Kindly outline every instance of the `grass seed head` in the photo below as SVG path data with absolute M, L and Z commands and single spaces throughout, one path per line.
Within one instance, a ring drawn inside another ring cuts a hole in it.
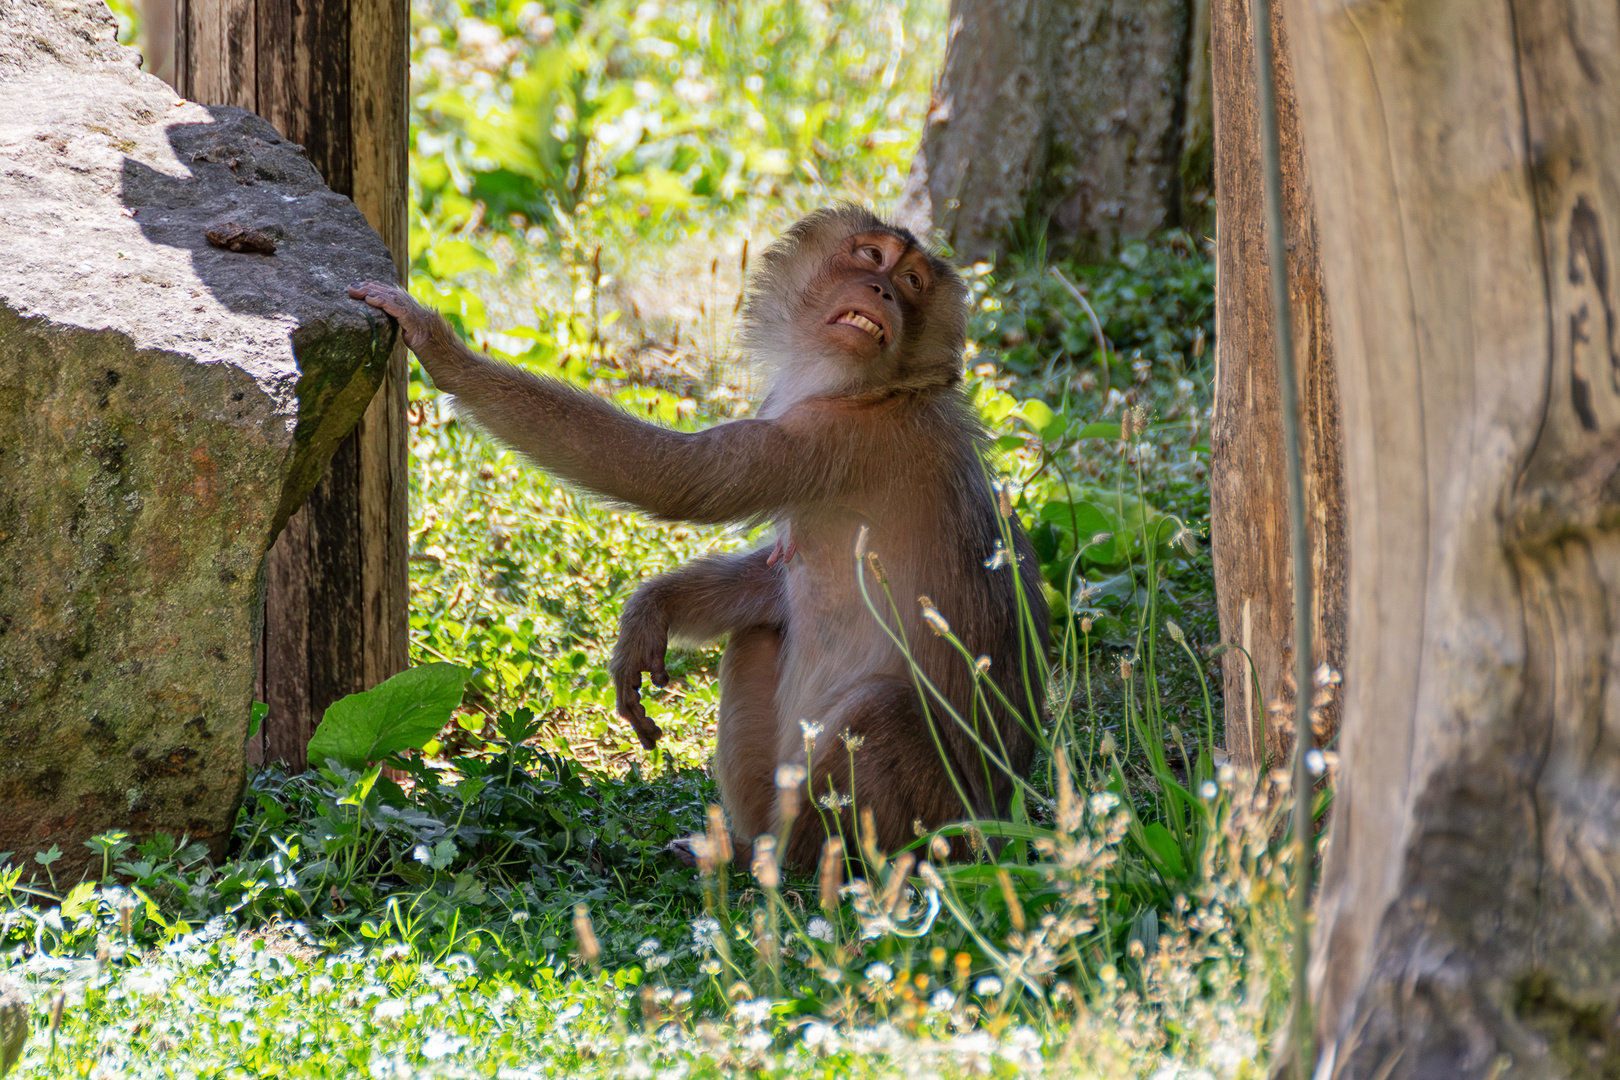
M 583 903 L 576 903 L 573 910 L 573 927 L 580 951 L 581 958 L 593 967 L 598 965 L 601 954 L 601 947 L 594 930 L 587 905 Z
M 776 839 L 772 834 L 763 834 L 755 840 L 751 870 L 761 886 L 767 889 L 777 889 L 780 884 L 780 875 L 775 853 Z
M 707 807 L 708 830 L 713 856 L 717 864 L 724 865 L 731 861 L 733 854 L 729 831 L 723 810 L 719 805 L 711 804 Z
M 819 896 L 820 906 L 825 910 L 835 909 L 839 902 L 839 891 L 842 880 L 844 845 L 842 837 L 834 836 L 829 838 L 824 842 L 819 869 Z

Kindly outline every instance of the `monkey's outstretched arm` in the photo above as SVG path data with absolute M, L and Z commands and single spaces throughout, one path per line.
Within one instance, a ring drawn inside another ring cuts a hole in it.
M 671 638 L 698 644 L 750 626 L 779 626 L 787 619 L 783 569 L 768 562 L 769 548 L 742 554 L 714 555 L 694 560 L 677 570 L 646 582 L 632 597 L 621 615 L 619 634 L 609 666 L 616 693 L 618 714 L 631 724 L 644 746 L 650 750 L 662 733 L 640 703 L 641 672 L 650 673 L 655 686 L 669 683 L 663 660 Z
M 350 289 L 350 294 L 398 318 L 406 341 L 441 390 L 451 394 L 478 423 L 549 470 L 589 490 L 665 518 L 705 523 L 736 521 L 808 502 L 835 498 L 850 485 L 852 469 L 870 458 L 857 444 L 872 425 L 783 420 L 738 420 L 694 433 L 678 432 L 640 421 L 598 397 L 478 354 L 461 342 L 441 317 L 417 304 L 397 285 L 368 282 Z

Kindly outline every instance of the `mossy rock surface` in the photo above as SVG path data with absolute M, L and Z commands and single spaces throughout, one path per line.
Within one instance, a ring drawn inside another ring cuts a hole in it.
M 249 112 L 182 102 L 165 83 L 140 73 L 135 52 L 117 45 L 112 17 L 100 3 L 0 0 L 0 324 L 0 851 L 29 852 L 60 845 L 71 878 L 90 854 L 82 841 L 104 830 L 167 831 L 223 845 L 243 786 L 256 637 L 262 618 L 264 556 L 276 532 L 303 500 L 377 388 L 394 343 L 394 326 L 344 294 L 348 282 L 394 276 L 390 254 L 350 201 L 328 190 L 300 149 Z M 274 239 L 274 254 L 228 250 L 208 242 L 224 225 L 240 225 Z

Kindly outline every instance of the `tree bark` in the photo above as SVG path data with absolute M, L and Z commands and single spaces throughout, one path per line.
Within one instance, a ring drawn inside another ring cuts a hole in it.
M 896 213 L 900 221 L 926 236 L 937 230 L 963 261 L 985 257 L 1008 243 L 1010 230 L 1027 228 L 1014 242 L 1033 243 L 1036 229 L 1045 229 L 1050 243 L 1083 256 L 1105 255 L 1122 242 L 1180 222 L 1202 228 L 1210 199 L 1210 140 L 1207 0 L 952 0 L 946 54 L 924 133 Z
M 295 770 L 305 767 L 305 747 L 328 704 L 374 684 L 408 666 L 408 555 L 405 350 L 395 348 L 387 378 L 357 428 L 341 445 L 315 492 L 282 531 L 265 562 L 267 590 L 259 692 L 270 711 L 258 744 L 249 748 L 249 762 L 280 760 Z M 398 280 L 405 280 L 409 233 L 406 214 L 409 9 L 403 0 L 180 0 L 177 17 L 176 84 L 182 95 L 204 103 L 237 105 L 256 111 L 305 148 L 331 189 L 351 197 L 394 254 Z
M 1243 646 L 1223 655 L 1226 747 L 1234 763 L 1256 772 L 1288 755 L 1294 742 L 1289 713 L 1279 725 L 1265 710 L 1268 702 L 1292 698 L 1293 580 L 1269 263 L 1267 253 L 1251 15 L 1247 0 L 1216 0 L 1212 13 L 1217 231 L 1216 389 L 1211 444 L 1211 537 L 1222 641 Z M 1274 10 L 1272 20 L 1293 330 L 1301 407 L 1313 596 L 1313 662 L 1343 668 L 1345 637 L 1344 585 L 1347 561 L 1338 393 L 1307 162 L 1300 139 L 1283 13 Z M 1329 741 L 1338 727 L 1338 704 L 1323 708 L 1321 742 Z
M 1620 1066 L 1620 741 L 1611 725 L 1620 720 L 1620 308 L 1611 260 L 1620 246 L 1620 12 L 1612 0 L 1482 5 L 1446 0 L 1373 4 L 1292 1 L 1288 8 L 1302 130 L 1309 149 L 1342 398 L 1351 563 L 1342 763 L 1316 931 L 1317 1029 L 1334 1077 L 1612 1077 Z

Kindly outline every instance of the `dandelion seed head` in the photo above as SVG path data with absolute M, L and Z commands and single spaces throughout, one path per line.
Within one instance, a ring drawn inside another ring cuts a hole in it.
M 735 1014 L 741 1022 L 756 1025 L 761 1023 L 769 1016 L 771 1008 L 771 1001 L 767 998 L 759 998 L 752 1000 L 740 1002 L 734 1007 Z
M 702 916 L 692 921 L 691 930 L 694 947 L 705 950 L 711 947 L 715 935 L 719 932 L 720 928 L 718 921 L 709 916 Z
M 827 943 L 833 942 L 835 937 L 832 925 L 825 917 L 815 916 L 810 919 L 806 926 L 806 933 L 815 940 Z

